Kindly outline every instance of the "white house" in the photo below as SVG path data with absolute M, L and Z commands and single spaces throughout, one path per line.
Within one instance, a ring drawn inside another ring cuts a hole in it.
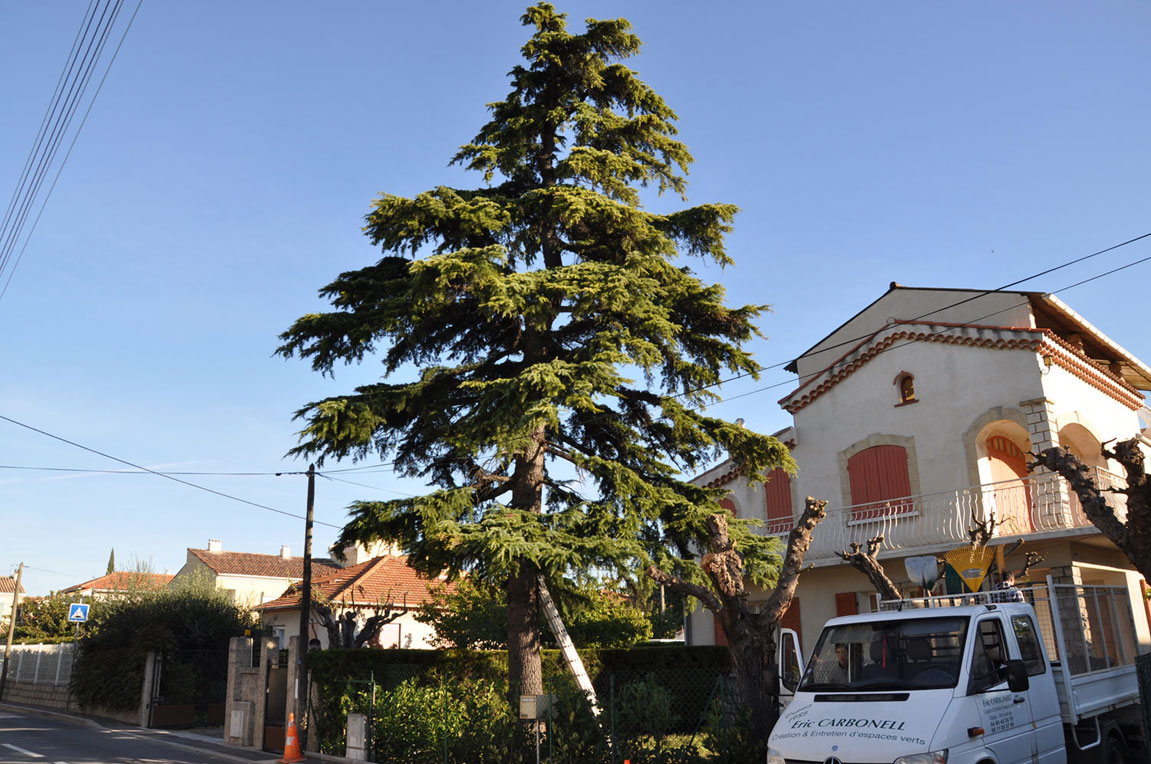
M 1067 447 L 1091 467 L 1102 485 L 1122 484 L 1121 469 L 1101 456 L 1100 443 L 1139 436 L 1151 420 L 1141 392 L 1151 388 L 1151 370 L 1056 297 L 1039 293 L 909 288 L 893 283 L 887 292 L 823 338 L 786 368 L 799 376 L 796 388 L 778 403 L 793 416 L 793 426 L 777 435 L 789 445 L 800 470 L 794 477 L 776 471 L 765 487 L 753 487 L 726 462 L 698 477 L 697 483 L 728 488 L 730 506 L 739 516 L 763 518 L 767 531 L 785 538 L 807 495 L 829 500 L 826 518 L 815 530 L 795 601 L 784 623 L 798 628 L 805 651 L 811 649 L 824 621 L 837 615 L 868 611 L 875 595 L 866 577 L 844 563 L 835 553 L 882 533 L 884 539 L 880 559 L 891 579 L 913 594 L 904 563 L 905 557 L 941 554 L 966 542 L 972 516 L 1000 521 L 993 544 L 1001 549 L 1023 539 L 1025 543 L 1005 564 L 1018 570 L 1025 552 L 1037 552 L 1046 559 L 1031 571 L 1031 582 L 1050 574 L 1056 581 L 1127 586 L 1132 596 L 1138 639 L 1145 647 L 1150 640 L 1144 583 L 1124 556 L 1088 522 L 1064 479 L 1040 469 L 1028 473 L 1028 454 L 1057 444 Z M 717 635 L 710 613 L 699 610 L 690 619 L 690 640 L 696 644 L 716 643 Z M 1121 514 L 1123 497 L 1111 497 Z
M 428 579 L 418 574 L 393 545 L 376 544 L 369 550 L 359 545 L 344 549 L 345 568 L 320 573 L 312 582 L 312 597 L 330 606 L 334 616 L 349 612 L 355 614 L 358 629 L 370 617 L 379 612 L 390 612 L 394 618 L 384 625 L 377 640 L 370 647 L 429 649 L 434 647 L 435 632 L 432 627 L 415 619 L 418 607 L 429 600 L 435 587 L 443 586 L 450 590 L 455 586 L 440 579 Z M 279 597 L 254 608 L 264 625 L 286 646 L 288 638 L 299 634 L 301 595 L 298 581 Z M 327 631 L 312 615 L 309 620 L 308 640 L 318 639 L 322 648 L 329 648 Z
M 231 601 L 242 607 L 251 607 L 279 597 L 287 586 L 303 576 L 303 557 L 292 557 L 288 546 L 282 546 L 279 555 L 224 551 L 220 540 L 210 538 L 207 549 L 187 548 L 186 564 L 176 573 L 171 585 L 176 586 L 192 578 L 203 577 L 228 594 Z M 311 565 L 313 579 L 337 570 L 341 567 L 330 559 L 312 558 Z

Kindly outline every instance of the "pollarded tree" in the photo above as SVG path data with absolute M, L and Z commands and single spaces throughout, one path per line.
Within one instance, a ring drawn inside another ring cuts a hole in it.
M 712 203 L 658 215 L 641 208 L 639 187 L 684 194 L 688 149 L 674 138 L 676 116 L 657 94 L 619 61 L 638 52 L 640 42 L 625 20 L 589 20 L 583 34 L 573 34 L 550 3 L 529 7 L 522 21 L 536 30 L 522 50 L 526 63 L 511 70 L 511 93 L 490 106 L 492 118 L 453 160 L 484 175 L 486 186 L 472 190 L 438 187 L 412 198 L 382 195 L 367 216 L 366 234 L 386 255 L 374 265 L 343 274 L 321 291 L 335 310 L 302 317 L 281 338 L 280 355 L 305 357 L 322 373 L 381 351 L 385 381 L 305 406 L 298 456 L 391 458 L 398 473 L 426 479 L 439 489 L 417 498 L 357 503 L 337 545 L 385 538 L 400 542 L 418 570 L 462 572 L 503 586 L 507 592 L 509 673 L 514 691 L 542 693 L 537 581 L 591 568 L 630 574 L 646 560 L 643 543 L 663 516 L 703 534 L 707 515 L 720 511 L 713 492 L 684 483 L 680 475 L 725 452 L 750 475 L 791 463 L 783 444 L 700 412 L 722 374 L 755 372 L 756 366 L 741 345 L 756 335 L 757 306 L 726 308 L 722 287 L 705 284 L 673 259 L 686 254 L 729 265 L 723 242 L 736 208 Z

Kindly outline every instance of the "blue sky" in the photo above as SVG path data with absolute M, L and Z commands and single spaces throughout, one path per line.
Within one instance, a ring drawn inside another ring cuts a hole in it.
M 376 377 L 372 361 L 322 380 L 302 362 L 271 357 L 279 334 L 299 315 L 322 307 L 315 292 L 339 272 L 371 263 L 377 255 L 358 230 L 375 194 L 411 195 L 439 184 L 474 186 L 483 181 L 446 163 L 486 118 L 485 103 L 501 98 L 526 33 L 518 3 L 144 2 L 3 300 L 0 414 L 115 456 L 162 471 L 269 472 L 307 468 L 282 456 L 295 442 L 291 414 L 301 404 Z M 631 64 L 678 112 L 681 137 L 697 158 L 689 179 L 689 203 L 728 201 L 742 208 L 729 243 L 734 269 L 699 268 L 704 278 L 725 283 L 732 303 L 770 303 L 753 350 L 763 366 L 792 359 L 897 281 L 906 285 L 992 288 L 1151 230 L 1151 109 L 1147 96 L 1151 5 L 1138 2 L 891 2 L 579 2 L 560 5 L 577 28 L 585 17 L 628 17 L 646 45 Z M 150 476 L 52 473 L 7 466 L 118 469 L 121 465 L 0 420 L 0 575 L 25 561 L 27 589 L 39 595 L 102 574 L 112 546 L 120 564 L 148 560 L 157 571 L 177 571 L 189 548 L 219 537 L 227 550 L 276 553 L 282 543 L 302 550 L 302 522 Z M 87 4 L 64 2 L 0 4 L 0 196 L 11 194 Z M 1058 295 L 1135 355 L 1151 360 L 1145 311 L 1150 263 Z M 768 433 L 790 423 L 776 404 L 792 376 L 779 369 L 725 387 L 729 397 L 784 383 L 712 409 Z M 297 514 L 305 507 L 302 476 L 187 476 L 206 487 Z M 338 475 L 363 486 L 319 480 L 316 519 L 338 525 L 349 501 L 421 490 L 383 470 Z M 1021 286 L 1050 291 L 1151 253 L 1149 239 Z M 336 530 L 320 526 L 315 543 L 325 549 Z

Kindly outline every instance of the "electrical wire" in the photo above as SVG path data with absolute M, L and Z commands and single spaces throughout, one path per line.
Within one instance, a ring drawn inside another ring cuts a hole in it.
M 61 109 L 59 93 L 52 107 L 55 116 L 46 141 L 46 147 L 40 154 L 31 175 L 25 175 L 19 187 L 23 194 L 5 238 L 0 241 L 0 270 L 6 267 L 25 220 L 45 175 L 68 128 L 107 38 L 107 34 L 123 0 L 116 0 L 116 6 L 113 10 L 110 3 L 105 5 L 96 31 L 92 38 L 87 38 L 88 28 L 84 33 L 88 45 L 78 66 L 74 56 L 69 67 L 68 79 L 71 80 Z M 81 70 L 76 79 L 72 79 L 72 70 Z M 45 142 L 37 142 L 37 151 L 43 146 Z M 110 8 L 113 14 L 105 24 Z M 87 27 L 91 28 L 92 20 L 88 18 Z
M 0 419 L 45 436 L 100 456 L 171 481 L 227 499 L 289 517 L 306 521 L 306 516 L 296 514 L 238 497 L 167 474 L 157 471 L 70 440 L 3 415 L 0 415 Z M 315 524 L 342 530 L 343 526 L 316 520 Z M 288 474 L 302 474 L 300 473 L 284 473 Z
M 829 366 L 795 380 L 786 380 L 740 394 L 724 398 L 721 402 L 725 403 L 776 388 L 797 384 L 801 386 L 811 379 L 823 374 L 835 365 L 834 363 Z M 1151 261 L 1151 256 L 1147 256 L 1110 270 L 1046 293 L 1052 295 L 1061 293 L 1146 262 Z M 887 353 L 899 348 L 903 348 L 945 333 L 955 328 L 955 326 L 950 326 L 942 330 L 930 332 L 923 336 L 908 340 L 902 343 L 892 345 L 879 351 L 877 355 Z M 963 323 L 962 325 L 971 326 L 993 316 L 1028 305 L 1030 301 L 1023 301 Z M 851 341 L 857 343 L 865 340 L 883 330 L 882 329 Z M 841 347 L 847 343 L 841 343 L 836 347 Z M 990 293 L 985 291 L 981 296 Z M 914 318 L 912 322 L 920 320 Z M 1151 235 L 1147 234 L 1140 239 Z
M 317 475 L 331 481 L 344 483 L 355 486 L 394 494 L 408 498 L 417 498 L 416 495 L 356 482 L 340 478 L 334 478 L 317 471 Z
M 167 475 L 198 476 L 226 476 L 230 477 L 243 476 L 266 476 L 299 475 L 306 474 L 306 471 L 231 472 L 227 471 L 180 471 L 116 470 L 110 470 L 79 468 L 9 465 L 0 465 L 0 469 L 59 472 L 91 474 L 136 475 L 162 474 Z
M 1151 237 L 1151 231 L 1122 242 L 1073 259 L 991 290 L 980 291 L 959 301 L 940 307 L 909 320 L 913 322 L 922 320 L 936 314 L 962 305 L 993 293 L 1003 292 L 1013 287 L 1126 246 Z M 718 386 L 747 377 L 754 373 L 759 373 L 786 366 L 793 361 L 787 360 L 764 366 L 760 365 L 754 372 L 744 372 L 672 397 L 679 397 Z M 796 360 L 811 357 L 863 341 L 872 335 L 869 334 L 842 341 L 824 348 L 800 355 Z M 1071 287 L 1065 287 L 1062 292 Z
M 16 258 L 8 272 L 4 285 L 0 292 L 0 301 L 4 297 L 13 277 L 14 273 L 20 262 L 36 229 L 56 185 L 83 129 L 91 112 L 92 108 L 102 89 L 110 71 L 123 45 L 125 39 L 142 5 L 142 0 L 138 0 L 136 8 L 125 27 L 120 39 L 109 61 L 102 77 L 89 103 L 82 119 L 74 134 L 64 157 L 58 166 L 57 171 L 49 188 L 43 199 L 39 210 Z M 101 54 L 107 37 L 107 33 L 111 31 L 120 12 L 122 0 L 118 0 L 113 16 L 107 27 L 97 55 L 93 60 L 93 67 Z M 0 253 L 0 277 L 7 266 L 11 253 L 11 247 L 7 247 L 7 251 Z M 21 219 L 19 226 L 13 228 L 12 247 L 19 238 L 26 214 Z M 36 184 L 35 188 L 27 198 L 27 204 L 31 204 L 38 192 L 43 175 Z M 52 109 L 50 106 L 41 125 L 41 133 L 48 122 Z M 50 164 L 59 145 L 58 140 L 51 152 Z M 74 43 L 73 52 L 77 51 L 80 35 L 78 31 L 77 39 Z M 31 164 L 34 148 L 26 164 L 25 173 Z M 10 212 L 13 208 L 18 191 L 14 193 L 13 200 L 10 204 Z M 4 240 L 2 233 L 4 228 L 0 227 L 0 243 Z M 18 190 L 23 184 L 23 179 L 17 187 Z M 64 78 L 64 72 L 61 73 L 61 82 Z M 68 124 L 70 125 L 71 115 L 69 115 Z M 61 85 L 58 81 L 57 90 Z M 86 88 L 87 77 L 84 81 Z

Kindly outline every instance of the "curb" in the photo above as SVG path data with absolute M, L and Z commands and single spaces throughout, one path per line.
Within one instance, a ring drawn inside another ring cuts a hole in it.
M 104 725 L 93 719 L 69 713 L 19 704 L 4 702 L 0 702 L 0 710 L 6 710 L 37 717 L 51 719 L 74 726 L 85 727 L 91 729 L 105 729 Z

